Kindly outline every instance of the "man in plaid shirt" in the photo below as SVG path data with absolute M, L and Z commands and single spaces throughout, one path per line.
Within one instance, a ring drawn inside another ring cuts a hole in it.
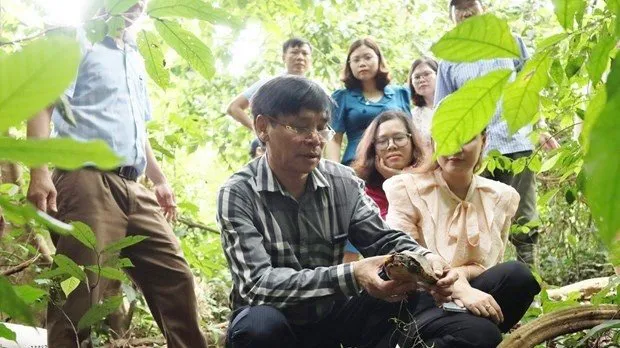
M 415 301 L 400 304 L 417 287 L 415 282 L 384 281 L 377 275 L 388 253 L 408 250 L 420 253 L 430 260 L 436 274 L 442 278 L 431 291 L 438 303 L 448 301 L 457 276 L 440 257 L 421 247 L 405 233 L 392 229 L 384 223 L 374 202 L 364 194 L 363 183 L 350 168 L 320 158 L 326 143 L 334 135 L 329 125 L 331 100 L 319 85 L 302 77 L 287 76 L 273 79 L 259 89 L 252 102 L 255 129 L 259 138 L 266 146 L 266 154 L 254 160 L 230 178 L 219 191 L 217 219 L 222 231 L 222 242 L 233 280 L 231 299 L 234 311 L 227 338 L 229 347 L 296 347 L 385 346 L 393 328 L 392 318 L 415 313 Z M 361 261 L 341 264 L 347 238 L 365 257 Z

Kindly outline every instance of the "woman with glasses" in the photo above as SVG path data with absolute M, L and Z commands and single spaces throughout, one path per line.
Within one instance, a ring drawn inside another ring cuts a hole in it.
M 428 148 L 432 150 L 431 135 L 431 123 L 433 114 L 435 87 L 436 73 L 438 68 L 438 64 L 434 59 L 427 57 L 422 57 L 414 61 L 411 66 L 408 78 L 408 85 L 411 92 L 411 98 L 412 102 L 415 106 L 412 111 L 412 115 L 414 124 L 420 131 Z
M 421 139 L 410 118 L 406 113 L 396 110 L 381 112 L 371 123 L 364 133 L 357 149 L 356 160 L 352 163 L 352 167 L 360 178 L 366 182 L 365 192 L 379 205 L 381 217 L 385 218 L 388 210 L 388 203 L 385 193 L 382 188 L 383 182 L 387 179 L 408 169 L 418 172 L 422 172 L 426 170 L 421 164 L 425 163 L 426 153 Z
M 333 140 L 327 146 L 327 158 L 349 166 L 355 158 L 356 149 L 364 132 L 369 125 L 382 111 L 394 109 L 410 114 L 409 97 L 407 89 L 403 87 L 390 85 L 391 77 L 385 61 L 378 45 L 371 38 L 365 38 L 356 41 L 350 46 L 341 80 L 344 82 L 345 88 L 336 91 L 332 96 L 336 104 L 332 114 L 332 126 L 336 133 Z M 346 133 L 348 144 L 341 159 L 341 149 L 343 137 Z
M 526 265 L 515 261 L 502 263 L 512 219 L 519 205 L 519 194 L 510 186 L 474 174 L 478 168 L 486 140 L 484 131 L 462 147 L 461 151 L 450 156 L 440 156 L 432 169 L 424 173 L 408 173 L 390 178 L 383 185 L 389 205 L 386 221 L 392 227 L 410 234 L 421 245 L 443 257 L 459 274 L 452 296 L 454 306 L 446 309 L 438 308 L 431 297 L 421 293 L 415 315 L 417 327 L 425 327 L 420 333 L 426 344 L 436 347 L 496 347 L 502 339 L 501 333 L 510 330 L 523 316 L 540 288 L 537 282 Z M 446 310 L 462 311 L 462 313 L 451 313 Z M 460 337 L 455 337 L 455 332 L 459 332 Z

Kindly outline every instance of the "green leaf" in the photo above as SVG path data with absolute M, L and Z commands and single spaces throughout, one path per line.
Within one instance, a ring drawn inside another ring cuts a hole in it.
M 594 336 L 600 333 L 616 328 L 620 328 L 620 320 L 608 320 L 596 326 L 589 330 L 585 336 L 577 344 L 577 346 L 585 347 L 588 340 Z
M 138 0 L 105 0 L 105 7 L 111 15 L 119 15 L 124 13 L 128 10 L 138 2 Z
M 116 269 L 127 268 L 134 267 L 134 266 L 130 259 L 126 258 L 113 258 L 115 257 L 108 259 L 104 264 L 104 266 L 109 266 Z
M 148 238 L 149 237 L 138 235 L 134 236 L 129 236 L 107 246 L 103 251 L 103 253 L 111 253 L 116 252 L 128 247 L 136 244 Z
M 110 18 L 109 18 L 106 24 L 107 24 L 108 31 L 108 35 L 112 37 L 119 37 L 122 35 L 123 29 L 124 31 L 126 27 L 125 24 L 125 19 L 119 16 L 114 16 Z
M 201 0 L 151 0 L 148 5 L 147 11 L 148 15 L 155 18 L 172 17 L 179 17 L 203 20 L 215 24 L 237 24 L 237 22 L 227 11 L 215 7 Z
M 209 48 L 192 33 L 184 29 L 178 24 L 174 22 L 166 20 L 155 20 L 155 27 L 166 43 L 172 47 L 180 56 L 187 60 L 191 67 L 196 70 L 206 78 L 210 79 L 213 75 L 215 71 L 214 66 L 214 58 Z
M 82 243 L 85 246 L 94 251 L 97 243 L 96 238 L 93 232 L 89 226 L 81 222 L 78 221 L 70 223 L 74 228 L 68 233 Z
M 19 297 L 6 277 L 0 275 L 0 312 L 5 313 L 12 318 L 25 321 L 29 324 L 33 324 L 33 319 L 32 314 L 27 304 Z
M 527 162 L 527 157 L 521 157 L 512 162 L 512 164 L 511 169 L 514 175 L 516 175 L 520 173 L 526 168 Z
M 122 296 L 115 296 L 107 299 L 100 304 L 98 304 L 90 308 L 79 321 L 77 326 L 78 330 L 82 330 L 92 326 L 113 312 L 121 305 L 122 301 Z
M 87 22 L 84 27 L 85 32 L 88 39 L 92 44 L 97 43 L 102 41 L 105 37 L 108 31 L 108 27 L 105 21 L 101 19 L 92 20 Z
M 551 169 L 555 166 L 562 154 L 561 153 L 557 153 L 552 157 L 544 161 L 541 167 L 539 172 L 545 172 Z
M 620 127 L 618 127 L 618 120 L 617 113 L 620 108 L 620 93 L 617 93 L 617 84 L 620 79 L 620 68 L 615 60 L 608 81 L 608 100 L 606 106 L 594 123 L 589 137 L 590 141 L 589 149 L 585 159 L 584 167 L 587 173 L 586 194 L 595 221 L 599 229 L 600 237 L 608 247 L 612 246 L 620 235 L 620 179 L 620 156 L 616 153 L 620 146 Z
M 166 62 L 160 46 L 155 35 L 153 33 L 142 30 L 138 35 L 138 39 L 137 42 L 139 50 L 144 59 L 146 69 L 150 77 L 164 90 L 170 86 L 170 76 L 169 72 L 166 68 Z
M 520 51 L 516 41 L 511 32 L 506 22 L 497 18 L 491 14 L 485 14 L 472 17 L 464 21 L 446 34 L 436 43 L 431 48 L 432 52 L 439 58 L 450 61 L 457 62 L 471 62 L 483 59 L 506 58 L 520 58 Z
M 27 285 L 21 285 L 13 287 L 18 297 L 22 299 L 26 304 L 31 305 L 46 295 L 47 295 L 47 292 L 41 289 L 37 288 Z
M 563 83 L 565 78 L 565 74 L 562 66 L 559 60 L 554 60 L 551 66 L 550 70 L 550 74 L 554 81 L 559 85 Z
M 123 271 L 110 267 L 87 266 L 85 268 L 95 274 L 105 278 L 122 281 L 128 280 Z
M 607 99 L 607 93 L 605 88 L 600 88 L 593 97 L 590 101 L 586 110 L 585 118 L 583 122 L 583 126 L 581 134 L 580 133 L 581 142 L 583 145 L 583 149 L 584 153 L 588 153 L 590 138 L 590 134 L 593 126 L 596 122 L 600 114 L 604 110 Z
M 610 53 L 613 49 L 615 47 L 616 41 L 614 37 L 606 35 L 601 38 L 591 51 L 590 57 L 586 66 L 590 78 L 594 84 L 598 83 L 601 79 L 602 75 L 607 68 L 610 60 L 609 57 Z
M 582 51 L 580 53 L 573 55 L 570 56 L 568 60 L 567 64 L 565 68 L 566 75 L 569 79 L 570 78 L 577 74 L 581 68 L 586 59 L 585 53 L 584 55 Z
M 112 169 L 118 167 L 121 162 L 121 158 L 116 155 L 104 141 L 100 140 L 85 142 L 81 142 L 68 138 L 40 139 L 31 139 L 27 140 L 4 137 L 0 137 L 0 160 L 4 160 L 12 162 L 20 162 L 31 167 L 36 167 L 50 163 L 61 169 L 71 170 L 83 167 L 86 165 L 96 166 L 102 169 Z
M 540 42 L 537 47 L 539 52 L 543 50 L 560 42 L 568 37 L 568 34 L 564 32 L 561 33 L 552 35 L 552 36 L 547 37 Z
M 79 286 L 80 282 L 80 280 L 75 277 L 69 277 L 60 283 L 61 288 L 66 297 L 70 297 L 68 296 Z
M 583 17 L 586 5 L 586 0 L 552 0 L 555 9 L 555 13 L 558 20 L 560 24 L 564 29 L 569 31 L 573 29 L 575 18 Z
M 432 124 L 432 134 L 437 146 L 436 151 L 437 156 L 454 154 L 460 150 L 461 145 L 468 142 L 477 135 L 487 126 L 497 109 L 497 104 L 504 86 L 512 74 L 512 70 L 502 69 L 490 73 L 482 77 L 467 82 L 457 91 L 445 98 L 439 105 L 433 117 Z
M 0 132 L 4 132 L 9 128 L 20 124 L 51 104 L 61 95 L 66 87 L 75 79 L 80 61 L 80 48 L 75 40 L 60 36 L 39 39 L 26 46 L 23 50 L 3 58 L 0 67 Z
M 56 254 L 54 257 L 54 262 L 58 267 L 60 269 L 66 273 L 82 281 L 85 281 L 86 275 L 84 271 L 72 260 L 68 257 L 64 255 L 60 254 Z
M 4 208 L 4 213 L 22 217 L 24 219 L 24 223 L 31 219 L 46 227 L 52 231 L 62 235 L 68 234 L 68 233 L 73 227 L 60 221 L 55 219 L 43 212 L 39 211 L 29 203 L 21 205 L 15 205 L 4 196 L 0 195 L 0 207 Z
M 528 163 L 528 170 L 529 168 L 532 172 L 537 173 L 541 170 L 542 165 L 541 161 L 541 157 L 539 155 L 535 155 L 531 157 Z
M 8 328 L 5 324 L 1 323 L 0 324 L 0 338 L 4 338 L 11 341 L 15 341 L 16 343 L 16 333 Z
M 503 115 L 508 124 L 509 130 L 513 133 L 532 122 L 538 112 L 540 104 L 540 91 L 547 85 L 549 78 L 549 71 L 553 61 L 550 56 L 553 50 L 547 50 L 541 54 L 535 56 L 527 62 L 524 68 L 517 76 L 516 80 L 508 85 L 505 90 L 503 98 Z

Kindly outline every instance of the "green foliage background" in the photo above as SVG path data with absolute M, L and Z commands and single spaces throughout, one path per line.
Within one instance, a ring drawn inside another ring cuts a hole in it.
M 619 265 L 620 195 L 619 123 L 615 114 L 618 109 L 618 67 L 609 63 L 615 57 L 620 25 L 616 19 L 620 6 L 615 0 L 495 1 L 487 5 L 490 14 L 468 20 L 454 30 L 447 13 L 447 1 L 356 0 L 223 0 L 213 3 L 197 0 L 151 0 L 147 9 L 148 19 L 140 23 L 137 40 L 151 79 L 149 84 L 155 119 L 149 125 L 150 140 L 175 191 L 183 219 L 175 225 L 186 256 L 201 284 L 202 316 L 209 331 L 217 331 L 216 323 L 226 321 L 226 294 L 229 280 L 215 224 L 215 195 L 220 184 L 249 159 L 248 150 L 252 134 L 224 114 L 227 103 L 251 83 L 282 71 L 281 43 L 292 35 L 307 38 L 313 46 L 314 67 L 309 75 L 332 90 L 343 86 L 338 80 L 350 42 L 365 36 L 373 36 L 382 48 L 395 83 L 405 84 L 411 62 L 422 55 L 461 61 L 517 55 L 510 32 L 522 35 L 533 57 L 514 80 L 500 76 L 490 83 L 488 77 L 473 82 L 472 92 L 465 91 L 442 104 L 433 122 L 433 136 L 443 140 L 439 152 L 448 153 L 482 129 L 489 116 L 489 106 L 502 97 L 506 117 L 512 130 L 546 117 L 550 130 L 563 145 L 561 149 L 546 154 L 538 148 L 532 157 L 512 162 L 496 153 L 484 162 L 490 170 L 508 168 L 518 172 L 527 167 L 539 173 L 539 202 L 542 251 L 538 270 L 543 280 L 553 286 L 611 273 L 610 259 Z M 25 12 L 45 15 L 35 0 L 7 0 L 0 5 L 0 130 L 11 129 L 13 137 L 0 137 L 0 159 L 32 165 L 49 162 L 63 168 L 76 168 L 89 159 L 104 167 L 113 167 L 118 159 L 100 144 L 48 143 L 25 142 L 23 120 L 55 100 L 73 76 L 79 57 L 65 53 L 76 51 L 75 43 L 57 35 L 68 30 L 49 30 L 47 41 L 38 37 L 48 29 L 40 23 L 26 23 L 23 18 Z M 50 229 L 64 234 L 76 231 L 36 212 L 25 204 L 24 189 L 6 185 L 1 187 L 0 204 L 15 227 L 2 243 L 15 242 L 32 224 L 40 234 Z M 99 15 L 102 6 L 115 15 L 137 1 L 91 0 L 84 18 L 89 39 L 96 40 L 119 29 L 119 16 L 107 20 Z M 252 28 L 260 28 L 261 51 L 235 53 L 255 55 L 240 77 L 228 72 L 233 59 L 231 47 Z M 24 301 L 0 302 L 0 312 L 28 321 Z M 96 322 L 119 300 L 113 297 L 81 323 L 88 326 Z M 144 312 L 139 312 L 135 334 L 153 335 L 147 328 L 153 320 Z M 60 282 L 82 274 L 66 264 L 68 272 L 47 277 Z M 30 285 L 48 292 L 55 282 L 40 281 Z M 0 290 L 11 296 L 20 292 L 0 281 Z M 36 252 L 25 245 L 17 254 L 25 259 Z M 43 59 L 23 58 L 50 51 L 46 46 L 56 48 Z M 0 323 L 0 337 L 11 337 Z M 527 232 L 528 227 L 515 228 L 514 233 Z M 575 128 L 584 130 L 579 136 L 573 136 Z M 36 301 L 45 302 L 46 296 L 41 294 Z M 107 276 L 118 275 L 108 268 Z M 111 265 L 117 270 L 128 265 Z

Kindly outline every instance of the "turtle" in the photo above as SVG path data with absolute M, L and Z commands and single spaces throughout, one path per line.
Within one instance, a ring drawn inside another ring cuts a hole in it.
M 410 251 L 392 253 L 386 261 L 385 261 L 383 266 L 388 278 L 392 280 L 407 281 L 415 280 L 421 282 L 431 285 L 434 285 L 439 279 L 433 271 L 430 263 L 427 258 L 417 253 Z

